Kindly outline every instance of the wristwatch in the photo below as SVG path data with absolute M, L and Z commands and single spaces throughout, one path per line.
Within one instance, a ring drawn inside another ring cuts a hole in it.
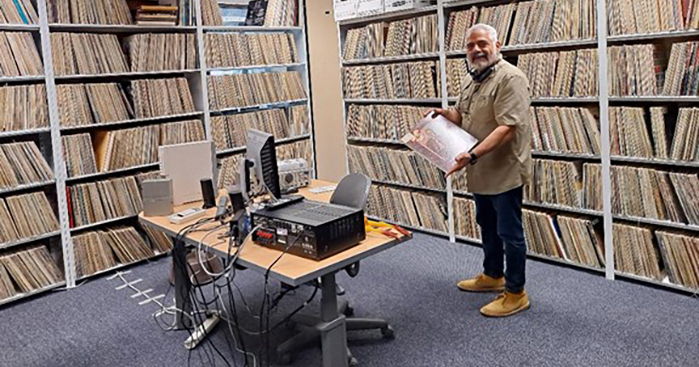
M 469 152 L 470 158 L 470 164 L 472 165 L 476 163 L 478 159 L 477 155 L 475 153 L 471 152 Z

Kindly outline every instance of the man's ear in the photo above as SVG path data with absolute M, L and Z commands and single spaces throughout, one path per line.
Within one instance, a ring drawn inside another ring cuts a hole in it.
M 500 40 L 496 41 L 495 45 L 498 52 L 501 51 L 502 45 L 500 41 L 498 41 Z

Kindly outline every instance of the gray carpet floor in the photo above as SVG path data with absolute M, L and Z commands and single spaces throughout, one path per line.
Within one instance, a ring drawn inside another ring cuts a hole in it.
M 471 294 L 458 291 L 454 284 L 462 278 L 479 272 L 482 255 L 478 248 L 417 234 L 413 240 L 364 261 L 359 276 L 351 279 L 344 274 L 339 277 L 357 316 L 376 316 L 388 319 L 396 330 L 396 340 L 384 340 L 378 331 L 349 333 L 349 347 L 363 366 L 697 366 L 699 353 L 699 300 L 683 294 L 623 281 L 609 281 L 598 275 L 529 259 L 527 267 L 528 290 L 532 303 L 532 309 L 513 317 L 502 319 L 488 319 L 479 315 L 479 308 L 493 298 L 494 294 Z M 158 309 L 154 304 L 138 305 L 144 298 L 134 297 L 129 289 L 115 290 L 124 282 L 105 275 L 69 291 L 58 291 L 0 308 L 0 366 L 72 366 L 226 366 L 208 345 L 190 353 L 181 346 L 188 335 L 185 331 L 163 331 L 152 315 Z M 169 288 L 167 277 L 170 259 L 166 257 L 153 262 L 131 267 L 127 279 L 144 279 L 135 286 L 142 290 L 153 288 L 151 295 L 165 294 Z M 262 299 L 262 275 L 247 271 L 238 273 L 236 281 L 254 314 Z M 273 324 L 309 297 L 311 290 L 306 287 L 285 298 L 272 317 Z M 242 365 L 242 355 L 228 348 L 225 324 L 220 324 L 210 339 L 233 364 L 232 354 L 238 366 Z M 293 366 L 320 366 L 320 352 L 316 346 L 297 356 Z M 238 301 L 238 314 L 245 329 L 254 330 L 259 324 Z M 282 326 L 270 337 L 272 346 L 294 333 Z M 262 342 L 259 337 L 249 336 L 245 338 L 247 349 L 258 350 Z M 171 290 L 163 300 L 168 304 L 173 303 Z M 271 284 L 271 290 L 279 291 L 278 284 Z

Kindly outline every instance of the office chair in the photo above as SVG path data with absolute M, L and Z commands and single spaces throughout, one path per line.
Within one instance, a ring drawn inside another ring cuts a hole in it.
M 356 208 L 365 209 L 368 198 L 371 181 L 368 177 L 360 173 L 353 173 L 344 177 L 337 186 L 330 199 L 330 203 Z M 297 323 L 308 328 L 281 345 L 276 350 L 282 364 L 288 364 L 292 362 L 292 353 L 301 349 L 312 342 L 317 342 L 320 337 L 320 331 L 316 326 L 322 323 L 321 317 L 299 314 L 292 317 L 289 327 L 294 327 Z M 341 298 L 338 302 L 338 312 L 346 316 L 346 330 L 365 330 L 380 329 L 384 338 L 394 338 L 394 332 L 386 320 L 379 319 L 357 318 L 352 317 L 354 312 L 347 300 Z M 359 261 L 349 266 L 345 269 L 352 278 L 359 274 Z M 350 367 L 357 366 L 357 361 L 348 349 L 348 358 Z

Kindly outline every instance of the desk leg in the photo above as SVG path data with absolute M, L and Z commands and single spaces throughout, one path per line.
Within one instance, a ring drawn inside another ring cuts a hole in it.
M 174 270 L 175 292 L 175 301 L 177 309 L 183 312 L 176 312 L 177 329 L 188 329 L 192 327 L 192 323 L 190 318 L 186 316 L 191 314 L 191 302 L 186 302 L 190 291 L 190 283 L 188 280 L 188 276 L 186 254 L 186 249 L 184 241 L 175 241 L 172 252 Z
M 338 314 L 335 274 L 334 273 L 322 276 L 322 287 L 321 316 L 323 324 L 321 328 L 321 337 L 322 349 L 323 367 L 344 367 L 348 366 L 347 338 L 346 337 L 346 321 L 344 315 Z

